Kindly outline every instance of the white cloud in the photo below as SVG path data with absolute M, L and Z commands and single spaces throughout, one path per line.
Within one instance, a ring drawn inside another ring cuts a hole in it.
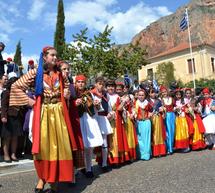
M 108 6 L 110 6 L 114 4 L 117 4 L 117 0 L 107 0 L 109 1 L 105 0 L 95 0 L 96 3 Z
M 102 31 L 106 25 L 112 26 L 114 27 L 112 33 L 114 40 L 118 43 L 126 43 L 130 41 L 132 37 L 142 30 L 148 25 L 163 16 L 171 14 L 167 7 L 161 6 L 157 7 L 153 7 L 141 2 L 131 7 L 127 10 L 123 12 L 121 11 L 113 11 L 114 7 L 117 3 L 117 0 L 112 0 L 108 1 L 104 0 L 95 0 L 93 1 L 79 0 L 66 6 L 65 12 L 66 22 L 65 21 L 66 26 L 73 26 L 77 24 L 81 24 L 86 26 L 91 30 Z
M 15 31 L 16 30 L 14 26 L 14 21 L 11 19 L 9 19 L 7 14 L 9 14 L 9 12 L 5 12 L 1 11 L 0 14 L 0 21 L 1 31 L 5 32 L 6 33 L 11 33 Z
M 16 7 L 18 6 L 20 2 L 15 2 L 11 3 L 1 2 L 1 14 L 9 13 L 16 17 L 20 17 L 21 15 L 19 9 Z
M 32 5 L 27 14 L 28 19 L 33 21 L 37 19 L 41 16 L 41 12 L 42 14 L 44 7 L 45 9 L 46 4 L 45 0 L 33 0 L 33 1 Z
M 113 14 L 109 21 L 108 20 L 108 25 L 114 27 L 113 32 L 114 39 L 118 42 L 122 43 L 126 43 L 132 40 L 131 39 L 131 38 L 145 28 L 151 23 L 155 21 L 161 17 L 167 15 L 171 13 L 166 7 L 152 7 L 148 6 L 141 2 L 141 3 L 135 5 L 125 12 L 120 12 Z

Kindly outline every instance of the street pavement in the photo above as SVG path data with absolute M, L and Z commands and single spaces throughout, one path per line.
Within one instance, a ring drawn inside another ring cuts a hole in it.
M 81 192 L 88 193 L 215 193 L 215 151 L 203 150 L 205 151 L 199 151 L 187 153 L 176 153 L 170 156 L 159 158 L 155 158 L 148 161 L 138 161 L 126 165 L 103 174 L 97 165 L 94 166 L 94 171 L 96 175 L 94 179 L 86 179 L 83 174 L 79 172 L 76 179 L 76 185 L 70 184 L 59 184 L 59 193 L 77 193 Z M 32 162 L 27 161 L 27 163 L 6 167 L 0 167 L 0 193 L 33 193 L 37 180 L 36 174 Z

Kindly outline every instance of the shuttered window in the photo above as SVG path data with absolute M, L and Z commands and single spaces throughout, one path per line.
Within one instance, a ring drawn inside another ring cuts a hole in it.
M 213 58 L 211 58 L 211 59 L 212 72 L 215 72 L 215 63 L 214 65 L 215 59 Z
M 151 68 L 149 69 L 147 69 L 147 76 L 150 80 L 151 79 L 153 78 L 153 69 Z
M 193 73 L 192 67 L 192 63 L 191 59 L 189 59 L 187 60 L 188 68 L 188 73 L 191 74 Z M 196 72 L 195 63 L 194 57 L 193 60 L 192 58 L 193 62 L 194 72 Z

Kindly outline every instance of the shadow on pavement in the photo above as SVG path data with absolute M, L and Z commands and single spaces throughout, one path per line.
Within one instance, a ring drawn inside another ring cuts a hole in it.
M 87 187 L 88 186 L 92 184 L 94 180 L 95 181 L 98 178 L 103 174 L 99 166 L 95 166 L 93 167 L 94 177 L 92 178 L 86 178 L 84 174 L 79 171 L 77 175 L 76 176 L 76 182 L 75 184 L 69 183 L 60 183 L 58 187 L 58 192 L 61 193 L 68 193 L 72 192 L 79 193 L 84 191 Z

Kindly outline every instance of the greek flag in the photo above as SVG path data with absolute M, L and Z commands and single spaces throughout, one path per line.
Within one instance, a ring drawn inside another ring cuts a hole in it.
M 183 17 L 180 23 L 180 29 L 184 31 L 185 30 L 187 29 L 188 25 L 188 17 L 187 12 L 185 12 Z
M 159 87 L 157 82 L 154 78 L 153 80 L 153 87 L 157 93 L 158 91 L 159 93 Z

